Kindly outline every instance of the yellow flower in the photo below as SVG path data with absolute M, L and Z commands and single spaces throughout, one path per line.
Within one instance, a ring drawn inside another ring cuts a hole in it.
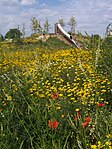
M 99 100 L 103 101 L 105 99 L 102 98 Z
M 112 143 L 110 141 L 106 141 L 108 142 L 105 142 L 105 145 L 109 147 L 109 149 L 112 149 Z
M 98 141 L 98 148 L 102 148 L 102 145 L 100 141 Z
M 74 98 L 70 98 L 70 100 L 74 101 L 76 99 Z
M 6 94 L 7 100 L 10 101 L 12 100 L 12 97 L 10 95 Z
M 91 145 L 91 149 L 97 149 L 97 146 L 95 145 Z
M 72 94 L 68 94 L 68 97 L 72 96 Z
M 76 103 L 78 101 L 75 100 L 72 102 Z
M 108 134 L 106 136 L 107 138 L 111 138 L 109 137 L 112 135 Z
M 63 95 L 64 94 L 59 94 L 59 97 L 62 97 Z
M 43 94 L 39 94 L 40 99 L 41 98 L 45 97 L 45 95 Z
M 50 93 L 46 95 L 48 95 L 50 98 L 51 94 Z
M 104 145 L 109 146 L 109 142 L 108 141 L 104 143 L 106 144 Z
M 61 115 L 61 118 L 64 118 L 65 115 Z
M 60 110 L 62 108 L 59 106 L 55 109 Z
M 107 102 L 104 103 L 109 104 L 108 100 Z
M 105 93 L 107 91 L 104 89 L 100 91 L 103 93 Z
M 76 108 L 75 110 L 76 112 L 80 111 L 80 109 Z

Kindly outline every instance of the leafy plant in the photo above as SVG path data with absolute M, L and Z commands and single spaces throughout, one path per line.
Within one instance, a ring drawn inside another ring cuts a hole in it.
M 21 37 L 22 35 L 22 34 L 19 29 L 13 28 L 15 29 L 11 29 L 6 33 L 5 38 L 12 39 L 16 39 Z

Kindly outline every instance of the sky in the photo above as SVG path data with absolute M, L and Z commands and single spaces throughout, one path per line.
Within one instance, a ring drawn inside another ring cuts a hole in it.
M 5 35 L 9 29 L 16 28 L 19 26 L 19 29 L 22 30 L 23 24 L 24 22 L 25 24 L 26 32 L 26 36 L 32 35 L 31 34 L 31 23 L 30 18 L 35 17 L 39 20 L 42 26 L 45 21 L 47 17 L 51 26 L 50 32 L 54 32 L 54 24 L 57 23 L 60 18 L 63 18 L 65 25 L 64 29 L 67 31 L 70 31 L 70 27 L 68 24 L 69 21 L 72 16 L 76 19 L 77 24 L 76 28 L 76 32 L 80 32 L 85 35 L 85 30 L 89 35 L 94 34 L 99 34 L 103 36 L 109 23 L 112 23 L 112 0 L 0 0 L 0 34 Z

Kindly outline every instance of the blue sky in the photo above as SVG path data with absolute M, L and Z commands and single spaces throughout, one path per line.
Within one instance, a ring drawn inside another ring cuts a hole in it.
M 76 31 L 80 31 L 84 34 L 85 30 L 88 34 L 99 34 L 102 36 L 104 35 L 107 25 L 112 22 L 112 11 L 112 0 L 0 0 L 0 33 L 4 35 L 5 35 L 7 31 L 11 28 L 16 28 L 19 24 L 20 29 L 22 29 L 22 24 L 25 23 L 26 31 L 26 35 L 30 35 L 31 34 L 30 23 L 30 18 L 35 16 L 37 19 L 41 20 L 41 25 L 45 22 L 45 18 L 48 17 L 49 22 L 51 25 L 51 32 L 55 31 L 54 30 L 54 24 L 59 20 L 57 19 L 63 18 L 66 24 L 65 28 L 66 32 L 70 30 L 70 27 L 68 25 L 69 20 L 71 16 L 74 16 L 76 20 L 77 24 Z

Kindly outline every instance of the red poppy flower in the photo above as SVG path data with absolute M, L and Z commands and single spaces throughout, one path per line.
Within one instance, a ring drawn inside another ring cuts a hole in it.
M 79 115 L 80 115 L 80 110 L 76 113 Z
M 82 127 L 85 128 L 87 127 L 89 123 L 87 122 L 82 122 Z
M 59 123 L 58 121 L 48 121 L 48 126 L 52 129 L 56 129 L 58 127 Z
M 81 110 L 77 111 L 76 115 L 72 117 L 77 121 L 79 119 L 80 115 L 80 111 Z
M 57 99 L 58 99 L 58 94 L 56 93 L 52 93 L 51 97 Z
M 78 118 L 77 116 L 73 116 L 73 117 L 77 122 Z
M 90 117 L 86 117 L 85 120 L 85 121 L 89 123 L 91 121 Z
M 103 107 L 105 105 L 102 103 L 98 103 L 99 108 L 100 107 Z

